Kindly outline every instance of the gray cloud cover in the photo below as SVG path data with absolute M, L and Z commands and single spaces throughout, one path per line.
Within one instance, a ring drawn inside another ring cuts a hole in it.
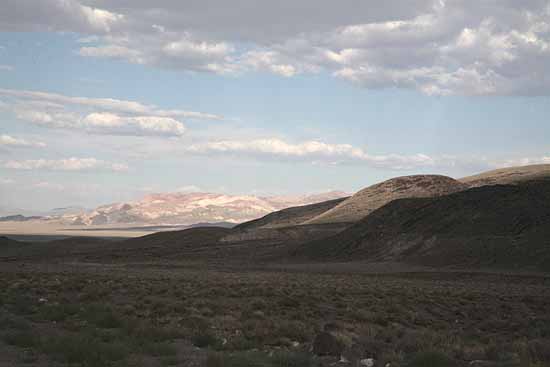
M 190 71 L 237 75 L 253 71 L 274 73 L 286 77 L 302 74 L 325 72 L 365 88 L 400 88 L 413 89 L 429 95 L 546 95 L 550 93 L 550 3 L 546 0 L 491 0 L 469 1 L 458 0 L 362 1 L 264 1 L 242 0 L 229 2 L 220 0 L 184 1 L 160 0 L 152 8 L 149 1 L 135 0 L 38 0 L 9 0 L 3 4 L 0 27 L 5 30 L 35 30 L 72 31 L 97 37 L 86 37 L 78 53 L 84 57 L 114 58 L 151 66 Z

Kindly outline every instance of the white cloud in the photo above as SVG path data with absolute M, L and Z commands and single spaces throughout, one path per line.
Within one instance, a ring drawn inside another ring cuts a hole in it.
M 34 102 L 51 103 L 61 107 L 69 105 L 73 105 L 96 109 L 133 114 L 150 115 L 157 115 L 169 117 L 179 117 L 201 119 L 223 120 L 222 116 L 218 115 L 193 111 L 177 110 L 164 110 L 152 105 L 147 105 L 140 102 L 107 98 L 72 97 L 54 93 L 35 91 L 8 89 L 4 89 L 0 88 L 0 95 L 21 99 Z
M 234 61 L 235 48 L 230 42 L 218 42 L 202 40 L 196 40 L 187 33 L 159 32 L 152 35 L 137 34 L 118 36 L 105 37 L 102 45 L 81 47 L 78 52 L 80 56 L 89 57 L 122 59 L 135 64 L 143 64 L 173 69 L 203 72 L 210 72 L 220 74 L 235 74 L 242 70 Z
M 376 167 L 387 168 L 396 170 L 435 166 L 436 160 L 424 154 L 406 155 L 391 154 L 387 155 L 373 155 L 366 153 L 363 149 L 347 144 L 330 144 L 318 141 L 308 141 L 295 144 L 286 142 L 280 139 L 270 138 L 245 141 L 228 140 L 194 144 L 187 148 L 186 152 L 197 154 L 239 155 L 274 158 L 279 159 L 294 159 L 316 163 L 338 164 L 355 163 L 364 163 Z
M 150 116 L 124 117 L 111 113 L 90 113 L 77 123 L 75 127 L 81 125 L 86 129 L 105 133 L 127 135 L 146 135 L 169 136 L 182 136 L 185 132 L 185 128 L 182 123 L 170 117 Z
M 20 119 L 38 125 L 55 128 L 83 130 L 89 133 L 134 136 L 171 136 L 178 137 L 183 135 L 186 130 L 184 125 L 180 122 L 170 117 L 154 116 L 123 116 L 108 112 L 96 112 L 84 115 L 63 112 L 59 113 L 16 109 L 16 116 Z
M 54 93 L 0 88 L 0 96 L 4 96 L 6 102 L 0 101 L 0 109 L 14 114 L 17 119 L 37 125 L 51 128 L 81 130 L 89 133 L 134 136 L 180 137 L 185 133 L 186 127 L 179 119 L 196 120 L 211 120 L 216 121 L 223 120 L 224 117 L 216 114 L 178 109 L 163 109 L 153 105 L 149 105 L 134 101 L 105 98 L 72 97 Z
M 3 162 L 2 166 L 5 168 L 19 170 L 48 170 L 71 171 L 96 170 L 107 170 L 116 172 L 128 170 L 128 166 L 120 163 L 113 163 L 93 158 L 73 158 L 54 160 L 43 159 L 29 160 L 12 160 Z
M 0 136 L 0 147 L 2 146 L 17 147 L 35 147 L 42 148 L 46 146 L 46 144 L 42 142 L 38 142 L 30 141 L 23 139 L 13 137 L 9 135 L 3 134 L 1 135 Z
M 4 64 L 0 64 L 0 71 L 13 71 L 14 69 L 14 67 L 13 66 Z

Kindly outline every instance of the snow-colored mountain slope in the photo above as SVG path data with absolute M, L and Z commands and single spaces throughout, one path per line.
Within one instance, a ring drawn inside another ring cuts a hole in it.
M 138 201 L 125 203 L 119 203 L 102 206 L 90 211 L 77 214 L 60 215 L 59 219 L 68 224 L 83 225 L 148 224 L 171 224 L 188 225 L 200 222 L 225 222 L 238 223 L 261 217 L 271 212 L 294 206 L 305 205 L 338 198 L 350 195 L 344 192 L 332 191 L 326 193 L 313 195 L 261 197 L 248 195 L 244 196 L 210 193 L 177 193 L 151 194 Z

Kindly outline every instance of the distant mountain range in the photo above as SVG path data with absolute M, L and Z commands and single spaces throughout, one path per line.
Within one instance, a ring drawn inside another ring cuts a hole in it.
M 349 194 L 338 191 L 333 191 L 324 193 L 311 195 L 287 196 L 257 196 L 247 195 L 243 196 L 212 193 L 162 193 L 148 195 L 138 201 L 106 205 L 98 207 L 92 210 L 71 211 L 44 217 L 43 220 L 52 221 L 58 221 L 66 225 L 93 226 L 143 226 L 176 225 L 188 226 L 198 223 L 209 223 L 224 222 L 236 224 L 261 217 L 269 213 L 290 207 L 306 205 L 349 196 Z
M 9 221 L 16 222 L 22 222 L 36 220 L 40 220 L 44 218 L 40 216 L 26 216 L 18 214 L 16 215 L 12 215 L 0 217 L 0 222 L 11 222 Z

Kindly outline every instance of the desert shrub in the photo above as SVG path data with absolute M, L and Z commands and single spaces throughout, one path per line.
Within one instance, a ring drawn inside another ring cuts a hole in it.
M 141 322 L 134 318 L 127 318 L 122 320 L 122 330 L 138 344 L 143 344 L 147 342 L 162 342 L 179 338 L 183 335 L 180 331 L 173 328 L 164 327 L 160 327 L 147 322 Z
M 212 353 L 208 355 L 206 362 L 206 367 L 307 367 L 312 366 L 312 358 L 308 354 L 299 352 L 278 352 L 274 354 L 271 357 L 263 353 L 257 352 L 240 352 L 238 353 Z
M 175 346 L 168 342 L 147 342 L 139 346 L 144 352 L 150 355 L 158 357 L 165 356 L 175 356 L 177 353 Z
M 192 341 L 193 345 L 200 348 L 213 347 L 217 347 L 221 344 L 219 339 L 214 335 L 212 333 L 206 332 L 196 333 L 192 338 Z
M 309 354 L 301 352 L 280 352 L 273 355 L 271 362 L 272 366 L 277 367 L 310 367 L 313 363 L 312 358 Z
M 267 307 L 268 306 L 266 301 L 260 298 L 261 299 L 256 299 L 251 302 L 250 304 L 250 308 L 253 310 L 265 310 Z
M 164 356 L 160 358 L 160 362 L 162 366 L 174 366 L 178 364 L 178 358 L 175 356 Z
M 85 309 L 83 317 L 86 320 L 92 323 L 96 326 L 102 328 L 119 328 L 123 326 L 123 321 L 111 308 L 101 305 L 93 304 Z
M 241 335 L 242 336 L 237 336 L 232 338 L 228 341 L 226 345 L 223 346 L 223 349 L 227 350 L 242 351 L 250 350 L 259 347 L 258 343 L 253 339 L 250 339 L 245 337 Z
M 13 315 L 6 314 L 2 314 L 0 317 L 0 330 L 14 329 L 17 330 L 29 330 L 31 327 L 29 322 L 23 318 Z
M 207 329 L 209 326 L 209 321 L 208 319 L 201 316 L 194 315 L 187 318 L 183 321 L 184 324 L 192 330 L 196 332 L 202 330 Z
M 257 353 L 242 353 L 230 354 L 216 353 L 212 353 L 207 356 L 206 367 L 270 367 L 270 364 L 268 363 L 268 359 L 265 355 Z
M 281 321 L 276 324 L 276 329 L 274 332 L 274 336 L 282 337 L 286 337 L 292 340 L 303 342 L 309 339 L 313 332 L 311 327 L 300 321 Z
M 20 315 L 28 315 L 33 313 L 35 304 L 31 298 L 27 296 L 21 295 L 15 295 L 8 300 L 9 305 L 9 309 L 14 313 Z
M 437 351 L 424 351 L 416 354 L 407 366 L 410 367 L 452 367 L 456 366 L 455 362 L 445 354 Z
M 18 357 L 18 361 L 22 364 L 33 364 L 37 362 L 38 358 L 38 356 L 35 351 L 28 349 L 27 350 L 23 350 Z
M 79 306 L 75 304 L 54 304 L 50 305 L 45 305 L 41 306 L 38 310 L 38 317 L 44 320 L 53 321 L 58 322 L 63 321 L 70 316 L 74 315 L 79 312 Z
M 129 353 L 128 347 L 121 343 L 103 343 L 87 335 L 79 335 L 75 336 L 61 336 L 44 338 L 41 342 L 41 350 L 51 356 L 58 361 L 70 364 L 79 364 L 84 366 L 95 367 L 104 366 L 116 361 L 121 361 L 125 359 Z
M 3 340 L 6 344 L 24 348 L 30 348 L 36 346 L 38 342 L 34 334 L 28 330 L 23 331 L 10 331 L 3 336 Z
M 537 340 L 533 340 L 528 342 L 527 346 L 530 359 L 534 362 L 543 363 L 550 363 L 550 339 L 539 339 Z

